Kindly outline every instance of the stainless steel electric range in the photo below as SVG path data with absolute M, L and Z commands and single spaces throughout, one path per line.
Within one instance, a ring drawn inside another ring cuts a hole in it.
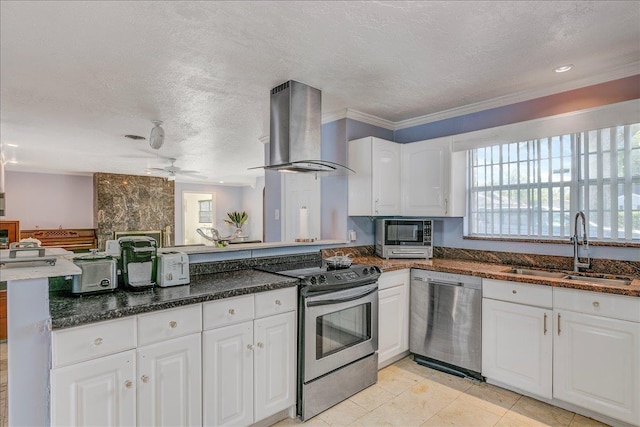
M 369 386 L 377 382 L 378 318 L 378 278 L 382 272 L 376 266 L 353 265 L 347 268 L 330 270 L 325 266 L 282 271 L 276 271 L 284 275 L 301 278 L 298 318 L 298 371 L 297 414 L 304 421 L 314 416 Z

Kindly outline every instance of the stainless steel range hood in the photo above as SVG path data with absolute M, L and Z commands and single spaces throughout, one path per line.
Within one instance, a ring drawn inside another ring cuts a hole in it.
M 340 164 L 321 159 L 321 91 L 302 83 L 290 80 L 272 89 L 270 101 L 270 165 L 261 167 L 265 169 L 286 172 L 319 173 L 332 175 L 347 174 L 354 171 Z

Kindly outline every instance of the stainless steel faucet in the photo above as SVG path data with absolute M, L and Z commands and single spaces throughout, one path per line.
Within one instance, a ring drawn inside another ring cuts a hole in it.
M 590 268 L 590 260 L 588 252 L 588 241 L 587 236 L 586 219 L 583 210 L 576 213 L 574 220 L 574 235 L 570 238 L 573 243 L 574 261 L 574 272 L 578 272 L 580 268 Z M 579 243 L 578 234 L 578 221 L 580 218 L 582 221 L 582 244 L 586 253 L 587 258 L 586 262 L 580 262 L 578 254 L 578 247 Z

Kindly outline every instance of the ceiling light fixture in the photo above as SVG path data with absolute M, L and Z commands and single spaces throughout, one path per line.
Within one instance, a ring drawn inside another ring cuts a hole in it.
M 15 148 L 19 146 L 17 144 L 9 143 L 5 143 L 4 145 L 8 146 L 6 147 L 11 147 Z
M 568 71 L 572 69 L 573 65 L 572 64 L 568 64 L 566 65 L 560 66 L 554 69 L 555 72 L 558 73 L 563 73 Z
M 157 150 L 163 145 L 165 136 L 164 129 L 160 126 L 162 123 L 162 121 L 152 121 L 154 125 L 151 131 L 149 141 L 150 147 Z

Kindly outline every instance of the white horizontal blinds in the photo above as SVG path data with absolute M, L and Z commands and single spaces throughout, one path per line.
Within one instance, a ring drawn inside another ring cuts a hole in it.
M 579 210 L 584 210 L 587 216 L 589 237 L 601 240 L 621 241 L 640 238 L 640 123 L 596 130 L 478 148 L 470 151 L 471 178 L 469 191 L 470 221 L 470 234 L 480 236 L 529 236 L 564 239 L 573 234 L 573 215 Z

